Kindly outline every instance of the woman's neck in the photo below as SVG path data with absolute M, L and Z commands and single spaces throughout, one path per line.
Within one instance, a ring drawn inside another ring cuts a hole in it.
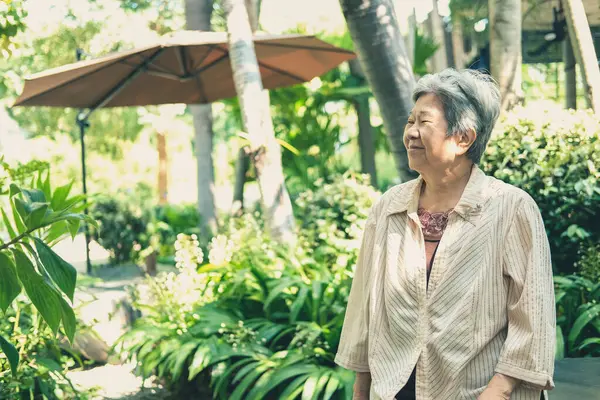
M 431 212 L 444 212 L 454 208 L 459 201 L 470 177 L 473 166 L 472 162 L 467 164 L 461 165 L 440 172 L 422 173 L 423 180 L 423 184 L 419 201 L 419 207 Z

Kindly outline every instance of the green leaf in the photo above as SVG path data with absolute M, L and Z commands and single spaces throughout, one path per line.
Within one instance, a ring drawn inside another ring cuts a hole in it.
M 26 222 L 27 228 L 31 230 L 36 229 L 40 227 L 45 216 L 49 206 L 48 203 L 33 203 L 31 206 L 31 212 Z
M 243 396 L 252 386 L 268 368 L 268 365 L 260 365 L 249 372 L 244 378 L 236 387 L 234 391 L 231 395 L 229 399 L 232 400 L 242 400 L 244 397 Z
M 21 286 L 19 281 L 17 275 L 13 261 L 7 254 L 0 252 L 0 309 L 5 313 L 8 307 L 21 291 Z
M 198 346 L 198 342 L 188 342 L 179 348 L 174 354 L 176 357 L 173 363 L 171 370 L 172 377 L 174 381 L 178 380 L 183 370 L 183 366 L 188 359 L 190 355 Z
M 290 308 L 290 322 L 293 323 L 296 321 L 299 314 L 307 298 L 309 290 L 307 287 L 302 287 L 299 291 L 296 299 L 292 304 Z
M 593 344 L 600 345 L 600 337 L 594 337 L 592 338 L 588 338 L 583 341 L 582 342 L 577 348 L 579 350 L 581 350 L 588 346 Z
M 318 400 L 322 391 L 332 375 L 331 371 L 326 370 L 320 377 L 317 382 L 315 390 L 313 395 L 312 400 Z
M 65 334 L 72 346 L 74 337 L 76 330 L 77 324 L 75 315 L 73 310 L 69 304 L 59 295 L 57 293 L 57 297 L 59 298 L 61 306 L 61 317 Z
M 72 239 L 73 241 L 78 233 L 80 226 L 80 221 L 74 220 L 69 220 L 71 221 L 66 221 L 68 226 L 68 228 Z
M 16 204 L 13 202 L 11 209 L 12 209 L 13 218 L 17 230 L 16 231 L 17 235 L 26 232 L 26 228 L 24 223 L 19 214 L 19 212 Z M 17 200 L 19 199 L 14 199 Z
M 49 202 L 52 198 L 52 194 L 50 182 L 50 173 L 49 168 L 47 171 L 46 178 L 40 188 L 42 190 L 45 197 Z M 41 172 L 40 175 L 41 177 Z
M 291 367 L 279 369 L 277 371 L 271 378 L 268 386 L 265 388 L 263 393 L 268 393 L 277 386 L 284 381 L 291 378 L 296 377 L 299 375 L 305 375 L 313 373 L 317 368 L 313 365 L 304 364 L 304 365 L 293 366 Z
M 302 400 L 312 400 L 315 395 L 317 383 L 318 381 L 318 376 L 315 375 L 311 375 L 307 380 L 304 385 L 304 388 L 302 394 Z
M 65 185 L 58 187 L 54 192 L 51 202 L 51 206 L 53 210 L 60 210 L 64 209 L 66 205 L 66 201 L 72 187 L 73 181 Z
M 569 348 L 574 348 L 577 339 L 584 327 L 595 319 L 599 317 L 600 313 L 600 304 L 598 304 L 582 312 L 578 317 L 574 323 L 569 333 L 568 338 Z
M 27 294 L 46 322 L 56 335 L 61 319 L 61 305 L 58 294 L 54 290 L 36 271 L 30 259 L 21 251 L 17 249 L 12 249 L 14 256 L 18 276 Z
M 329 380 L 325 389 L 323 400 L 328 400 L 334 395 L 338 388 L 340 384 L 340 380 L 334 375 L 332 375 Z
M 308 377 L 304 375 L 295 379 L 289 383 L 285 386 L 285 390 L 281 393 L 280 398 L 283 400 L 291 400 L 296 398 L 298 396 L 293 392 L 297 392 L 299 388 L 301 388 Z
M 565 342 L 563 334 L 562 329 L 560 326 L 556 326 L 556 344 L 555 355 L 555 359 L 560 360 L 564 358 L 565 352 Z
M 244 358 L 234 363 L 225 370 L 222 375 L 218 377 L 215 383 L 214 389 L 214 393 L 221 394 L 222 397 L 225 397 L 227 389 L 229 383 L 228 378 L 238 371 L 238 369 L 246 365 L 255 361 L 251 358 Z
M 18 198 L 14 198 L 13 200 L 15 208 L 20 216 L 22 221 L 27 222 L 28 218 L 31 213 L 31 208 L 29 204 Z M 25 231 L 25 228 L 22 230 Z
M 17 194 L 21 193 L 21 188 L 20 190 L 19 186 L 14 183 L 11 183 L 9 189 L 9 196 L 12 197 L 16 195 Z
M 9 342 L 0 334 L 0 348 L 5 354 L 9 362 L 10 366 L 13 376 L 17 376 L 17 369 L 19 361 L 19 354 L 15 347 Z
M 36 238 L 34 240 L 36 250 L 45 269 L 53 280 L 63 293 L 65 293 L 72 302 L 77 278 L 77 272 L 75 268 L 65 261 L 44 243 L 40 239 Z
M 4 224 L 9 234 L 10 238 L 10 239 L 14 239 L 17 235 L 14 230 L 12 226 L 12 224 L 3 208 L 0 208 L 1 213 Z
M 48 202 L 46 197 L 43 191 L 38 189 L 21 189 L 21 191 L 29 203 L 46 203 Z
M 70 228 L 69 222 L 65 221 L 61 221 L 54 224 L 49 228 L 45 237 L 44 238 L 44 242 L 47 243 L 51 246 L 54 241 L 60 238 L 68 232 Z
M 36 363 L 44 367 L 50 371 L 61 371 L 62 369 L 61 365 L 56 361 L 56 360 L 48 358 L 40 357 L 36 359 Z

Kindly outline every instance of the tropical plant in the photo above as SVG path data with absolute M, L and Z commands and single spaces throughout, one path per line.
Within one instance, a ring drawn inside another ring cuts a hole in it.
M 22 0 L 4 0 L 0 2 L 0 54 L 6 55 L 10 55 L 13 45 L 13 38 L 20 32 L 25 31 L 25 25 L 24 20 L 27 14 Z
M 148 289 L 137 291 L 135 304 L 144 314 L 131 331 L 121 338 L 119 346 L 130 358 L 136 360 L 143 376 L 159 375 L 172 385 L 174 389 L 203 394 L 207 397 L 231 399 L 351 398 L 353 378 L 352 373 L 336 366 L 333 361 L 337 349 L 357 253 L 360 232 L 376 193 L 365 177 L 349 175 L 333 179 L 332 184 L 318 184 L 315 189 L 299 196 L 298 209 L 305 223 L 298 250 L 294 254 L 282 249 L 265 234 L 260 219 L 250 214 L 229 220 L 222 233 L 214 238 L 209 247 L 207 264 L 197 238 L 180 235 L 176 245 L 179 274 L 164 274 L 148 281 Z M 328 252 L 321 253 L 312 252 L 330 238 L 332 242 Z
M 557 311 L 557 340 L 556 357 L 560 359 L 566 357 L 600 356 L 600 282 L 592 281 L 576 275 L 558 276 L 554 278 L 555 284 Z
M 27 184 L 18 184 L 9 178 L 4 178 L 0 190 L 4 203 L 0 209 L 6 236 L 0 243 L 0 308 L 4 314 L 23 290 L 41 317 L 37 323 L 37 329 L 41 329 L 46 323 L 54 337 L 62 324 L 64 335 L 72 342 L 76 327 L 76 321 L 72 306 L 77 274 L 75 268 L 65 261 L 50 248 L 69 234 L 72 238 L 78 233 L 80 222 L 96 223 L 82 212 L 86 206 L 83 195 L 70 196 L 71 184 L 51 189 L 49 168 L 45 168 L 34 172 L 30 177 L 21 176 L 21 181 Z M 13 374 L 18 375 L 22 347 L 27 344 L 19 342 L 18 349 L 4 337 L 5 332 L 0 332 L 0 348 Z M 4 176 L 19 176 L 6 170 Z

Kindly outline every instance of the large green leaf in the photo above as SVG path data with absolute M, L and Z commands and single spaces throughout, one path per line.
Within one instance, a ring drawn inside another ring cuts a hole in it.
M 198 346 L 198 341 L 186 343 L 174 352 L 173 355 L 175 357 L 172 364 L 171 373 L 174 381 L 178 380 L 183 370 L 185 364 L 189 357 L 192 353 Z
M 56 296 L 60 299 L 61 309 L 61 316 L 65 333 L 70 343 L 73 344 L 74 337 L 76 329 L 76 318 L 73 310 L 69 304 L 59 295 Z
M 568 338 L 569 348 L 574 348 L 577 339 L 585 326 L 600 316 L 600 303 L 584 311 L 579 315 L 569 333 Z
M 302 388 L 308 377 L 307 375 L 303 375 L 298 377 L 285 385 L 285 389 L 281 393 L 280 398 L 283 400 L 291 400 L 297 398 L 298 394 L 297 394 Z
M 311 375 L 307 380 L 304 385 L 303 391 L 302 394 L 302 400 L 312 400 L 315 395 L 317 394 L 316 390 L 318 381 L 319 379 L 318 375 Z
M 63 293 L 65 293 L 72 302 L 77 278 L 77 272 L 75 268 L 65 261 L 44 243 L 35 237 L 35 246 L 40 259 L 45 269 L 53 280 Z
M 335 393 L 337 391 L 340 384 L 340 380 L 333 373 L 329 380 L 325 389 L 323 400 L 329 400 Z
M 27 228 L 31 230 L 39 228 L 42 224 L 42 222 L 47 212 L 49 207 L 48 203 L 32 203 L 30 208 L 31 212 L 29 216 L 26 221 Z
M 72 180 L 71 182 L 65 185 L 58 187 L 54 192 L 51 201 L 51 206 L 53 210 L 61 210 L 65 208 L 67 198 L 69 194 L 73 184 Z
M 299 314 L 304 305 L 308 295 L 309 291 L 308 287 L 301 287 L 298 293 L 296 298 L 292 304 L 290 308 L 290 322 L 292 323 L 296 322 Z
M 269 365 L 259 365 L 252 369 L 244 378 L 235 388 L 234 392 L 230 395 L 230 400 L 240 400 L 245 399 L 244 394 L 249 391 L 252 386 L 261 376 L 264 373 L 269 369 Z
M 591 338 L 588 338 L 581 342 L 577 349 L 580 350 L 581 350 L 591 345 L 595 344 L 600 346 L 600 337 L 595 337 Z
M 305 375 L 310 374 L 316 371 L 318 369 L 313 365 L 306 364 L 302 365 L 297 365 L 285 368 L 279 368 L 272 376 L 268 385 L 263 389 L 262 393 L 266 394 L 275 388 L 280 384 L 286 380 L 292 378 L 296 377 L 300 375 Z
M 61 302 L 58 295 L 50 285 L 38 274 L 29 258 L 21 251 L 17 249 L 12 249 L 15 258 L 15 262 L 18 276 L 26 292 L 30 299 L 55 334 L 57 331 L 61 320 L 62 312 Z
M 214 385 L 214 393 L 220 395 L 225 396 L 227 392 L 227 388 L 229 385 L 229 378 L 241 368 L 250 363 L 254 363 L 254 359 L 247 357 L 249 358 L 244 358 L 234 363 L 227 367 L 225 371 L 215 380 Z
M 21 193 L 25 196 L 29 203 L 47 203 L 47 200 L 45 195 L 43 191 L 38 189 L 21 189 Z
M 18 235 L 26 232 L 26 228 L 22 218 L 21 217 L 16 204 L 14 200 L 18 200 L 19 199 L 14 199 L 12 203 L 12 207 L 11 207 L 16 229 L 16 234 Z
M 564 358 L 565 352 L 565 340 L 563 334 L 562 329 L 560 326 L 556 326 L 556 344 L 555 355 L 555 359 L 560 360 Z
M 17 369 L 19 361 L 19 354 L 15 347 L 9 342 L 0 334 L 0 348 L 5 354 L 9 362 L 13 375 L 17 375 Z
M 19 281 L 17 275 L 13 261 L 7 254 L 0 252 L 0 309 L 4 312 L 21 291 L 21 286 Z
M 14 239 L 17 235 L 14 230 L 12 224 L 3 208 L 0 208 L 0 210 L 4 224 L 8 232 L 11 239 Z

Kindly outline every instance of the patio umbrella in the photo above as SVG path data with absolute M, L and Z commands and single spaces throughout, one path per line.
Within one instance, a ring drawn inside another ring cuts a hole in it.
M 85 150 L 84 139 L 89 117 L 96 109 L 103 107 L 142 106 L 174 103 L 197 104 L 208 103 L 236 96 L 235 86 L 229 58 L 229 47 L 226 33 L 212 32 L 184 31 L 166 38 L 156 44 L 121 52 L 90 60 L 82 61 L 41 72 L 26 79 L 23 91 L 13 106 L 36 106 L 73 107 L 83 109 L 76 119 L 80 129 L 84 194 L 86 194 Z M 355 57 L 353 52 L 334 46 L 313 36 L 299 35 L 269 35 L 259 34 L 253 38 L 258 63 L 264 88 L 272 89 L 306 82 Z M 86 246 L 90 245 L 86 227 Z M 87 264 L 89 273 L 91 269 L 88 255 Z

